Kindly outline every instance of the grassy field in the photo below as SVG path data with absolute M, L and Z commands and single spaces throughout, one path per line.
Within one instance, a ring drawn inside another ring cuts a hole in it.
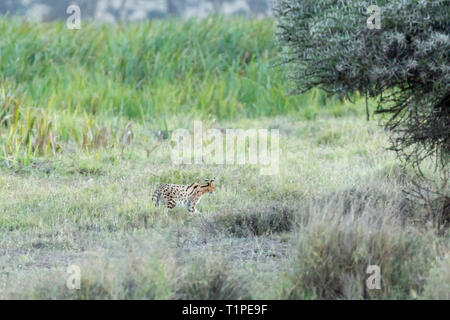
M 414 178 L 413 172 L 402 170 L 393 152 L 387 150 L 388 142 L 386 134 L 376 121 L 365 122 L 365 102 L 355 93 L 355 104 L 329 96 L 318 90 L 299 96 L 289 96 L 289 84 L 276 64 L 278 51 L 273 37 L 274 21 L 214 17 L 201 21 L 167 21 L 122 25 L 84 25 L 80 31 L 67 30 L 62 23 L 30 24 L 9 18 L 0 18 L 0 299 L 24 298 L 65 299 L 363 299 L 393 299 L 450 298 L 450 234 L 436 225 L 426 206 L 408 197 L 402 190 L 409 188 Z M 192 128 L 193 120 L 202 120 L 205 127 L 278 129 L 280 133 L 280 174 L 262 177 L 256 165 L 174 165 L 171 160 L 170 134 L 177 128 Z M 203 214 L 191 216 L 182 208 L 155 208 L 149 198 L 160 182 L 189 184 L 207 177 L 216 177 L 216 192 L 205 196 L 198 208 Z M 367 265 L 379 265 L 381 272 L 381 290 L 366 290 Z M 81 273 L 81 290 L 69 290 L 66 285 L 68 265 L 79 265 Z

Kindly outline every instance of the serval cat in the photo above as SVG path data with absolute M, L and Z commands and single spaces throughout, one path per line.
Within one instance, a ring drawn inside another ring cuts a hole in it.
M 198 214 L 200 213 L 195 207 L 203 195 L 207 193 L 212 193 L 215 189 L 214 179 L 205 179 L 205 183 L 201 184 L 197 183 L 193 183 L 189 185 L 166 184 L 162 184 L 153 192 L 152 201 L 156 204 L 154 205 L 159 207 L 160 203 L 166 205 L 170 210 L 176 206 L 185 206 L 190 214 L 194 213 Z

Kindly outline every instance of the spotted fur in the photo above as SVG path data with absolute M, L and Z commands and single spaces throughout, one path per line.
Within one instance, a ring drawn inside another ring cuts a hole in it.
M 189 213 L 200 213 L 195 207 L 203 195 L 207 193 L 212 193 L 215 189 L 214 179 L 210 180 L 205 178 L 205 183 L 201 184 L 197 183 L 193 183 L 189 185 L 166 184 L 162 184 L 153 192 L 152 200 L 155 204 L 156 207 L 162 204 L 166 205 L 169 209 L 171 209 L 178 205 L 179 206 L 185 206 L 188 210 Z

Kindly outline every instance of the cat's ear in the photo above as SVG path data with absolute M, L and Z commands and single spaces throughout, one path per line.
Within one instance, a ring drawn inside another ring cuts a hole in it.
M 203 181 L 208 182 L 209 182 L 209 179 L 206 179 Z

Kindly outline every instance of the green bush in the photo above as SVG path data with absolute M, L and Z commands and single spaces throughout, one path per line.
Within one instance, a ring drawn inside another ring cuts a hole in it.
M 450 23 L 449 19 L 450 7 L 447 0 L 424 1 L 410 0 L 376 1 L 381 13 L 381 29 L 369 29 L 366 22 L 371 14 L 365 11 L 374 1 L 358 0 L 343 1 L 333 0 L 286 0 L 278 1 L 276 12 L 279 19 L 277 36 L 284 49 L 283 61 L 286 65 L 296 92 L 304 92 L 317 87 L 329 92 L 347 96 L 357 91 L 378 99 L 377 111 L 386 115 L 386 127 L 392 131 L 391 139 L 394 149 L 409 162 L 418 165 L 424 159 L 430 156 L 436 156 L 443 166 L 447 166 L 450 149 L 450 90 L 448 84 L 450 80 Z

